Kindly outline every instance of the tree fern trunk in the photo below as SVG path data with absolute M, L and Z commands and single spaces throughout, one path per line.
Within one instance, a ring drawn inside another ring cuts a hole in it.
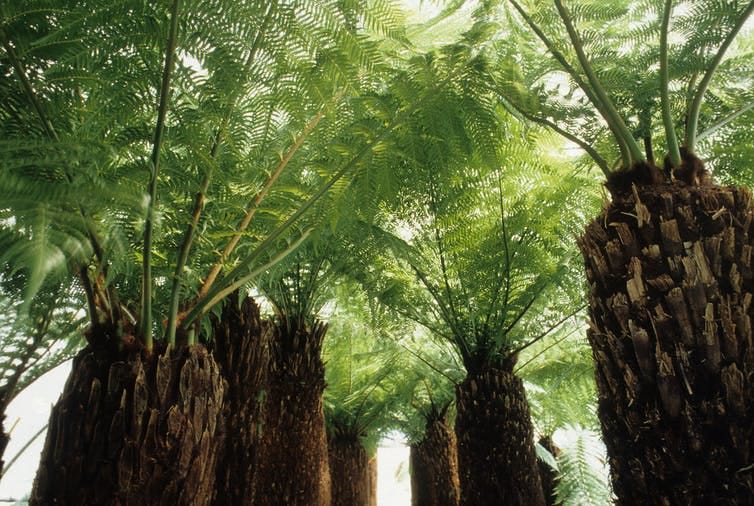
M 752 437 L 754 426 L 752 376 L 754 369 L 751 322 L 754 287 L 752 228 L 754 213 L 751 194 L 747 189 L 711 185 L 693 186 L 679 182 L 641 187 L 618 197 L 586 230 L 580 242 L 590 286 L 591 327 L 588 334 L 596 363 L 596 378 L 599 391 L 599 413 L 610 460 L 613 486 L 620 505 L 715 505 L 754 504 Z
M 30 501 L 34 505 L 209 505 L 214 487 L 216 453 L 223 426 L 222 415 L 223 383 L 211 354 L 201 345 L 143 357 L 138 354 L 126 355 L 88 347 L 78 354 L 62 395 L 51 414 L 48 433 Z
M 422 441 L 410 447 L 410 457 L 412 506 L 458 506 L 460 498 L 460 489 L 458 471 L 458 459 L 455 433 L 442 419 L 430 419 L 427 424 L 425 435 Z
M 218 462 L 215 500 L 214 505 L 240 506 L 251 503 L 257 454 L 259 449 L 259 432 L 262 427 L 262 404 L 261 399 L 269 363 L 269 325 L 261 321 L 259 309 L 252 298 L 246 298 L 240 305 L 237 293 L 228 299 L 219 320 L 214 322 L 214 353 L 222 374 L 227 382 L 224 413 L 228 435 L 222 455 Z
M 276 506 L 282 504 L 290 506 L 328 506 L 331 500 L 327 445 L 322 399 L 325 384 L 323 363 L 320 356 L 322 341 L 326 332 L 326 324 L 318 322 L 309 330 L 303 321 L 291 322 L 284 320 L 275 325 L 270 343 L 270 365 L 264 403 L 264 418 L 257 471 L 254 489 L 254 505 L 259 506 Z
M 368 506 L 370 499 L 370 480 L 369 459 L 366 451 L 357 437 L 342 436 L 329 438 L 328 442 L 329 462 L 331 485 L 332 506 Z
M 523 384 L 511 371 L 489 368 L 485 368 L 474 374 L 470 374 L 456 389 L 457 416 L 455 430 L 457 438 L 461 499 L 460 504 L 471 506 L 544 506 L 544 500 L 533 441 L 533 430 Z
M 376 451 L 375 454 L 370 458 L 368 463 L 369 483 L 369 495 L 367 505 L 370 506 L 377 506 L 378 492 L 378 459 Z

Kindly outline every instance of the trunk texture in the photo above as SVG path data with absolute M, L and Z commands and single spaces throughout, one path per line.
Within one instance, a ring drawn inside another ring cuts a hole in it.
M 458 447 L 459 472 L 461 496 L 460 504 L 466 506 L 541 506 L 545 504 L 533 440 L 533 429 L 523 384 L 511 371 L 488 367 L 469 375 L 456 389 L 457 416 L 455 425 Z
M 377 452 L 370 458 L 368 463 L 369 483 L 369 487 L 368 506 L 377 506 L 378 492 L 378 467 Z
M 320 353 L 327 326 L 322 322 L 315 323 L 312 329 L 308 329 L 303 321 L 293 322 L 283 320 L 274 326 L 270 344 L 270 364 L 264 402 L 264 417 L 254 492 L 254 505 L 259 506 L 330 506 L 331 498 L 327 443 L 322 396 L 325 384 L 324 369 Z
M 4 469 L 5 463 L 3 459 L 4 453 L 10 438 L 9 434 L 5 432 L 6 411 L 7 405 L 6 399 L 9 394 L 8 391 L 0 391 L 0 474 L 1 476 Z
M 754 371 L 751 318 L 754 287 L 752 227 L 754 212 L 751 193 L 747 189 L 711 185 L 693 186 L 677 182 L 637 188 L 613 202 L 586 230 L 580 242 L 590 286 L 590 310 L 592 323 L 588 335 L 596 363 L 596 378 L 599 391 L 599 413 L 609 457 L 614 491 L 621 505 L 733 505 L 754 504 L 752 437 L 754 422 L 752 378 Z
M 214 489 L 216 455 L 223 429 L 222 408 L 224 386 L 213 357 L 200 345 L 149 355 L 117 353 L 108 350 L 85 348 L 74 360 L 73 369 L 60 399 L 52 411 L 46 440 L 30 501 L 31 505 L 209 505 Z
M 559 480 L 557 471 L 541 460 L 538 460 L 538 465 L 546 506 L 554 506 L 557 504 L 555 490 Z M 538 443 L 552 454 L 556 458 L 560 455 L 560 450 L 554 443 L 550 436 L 546 436 L 539 439 Z
M 331 480 L 332 506 L 368 506 L 370 499 L 370 483 L 369 460 L 365 450 L 358 438 L 344 436 L 330 438 L 328 442 L 329 462 Z
M 222 374 L 227 382 L 224 413 L 227 432 L 223 454 L 218 461 L 215 505 L 239 506 L 251 504 L 255 479 L 255 460 L 258 450 L 262 418 L 262 403 L 260 398 L 266 379 L 269 360 L 269 325 L 261 320 L 258 307 L 252 298 L 247 298 L 239 305 L 238 294 L 229 298 L 223 309 L 220 319 L 214 322 L 214 353 Z
M 455 434 L 443 419 L 432 419 L 428 421 L 424 438 L 420 443 L 410 446 L 410 461 L 412 506 L 458 506 L 460 498 L 460 489 L 458 471 L 458 459 Z

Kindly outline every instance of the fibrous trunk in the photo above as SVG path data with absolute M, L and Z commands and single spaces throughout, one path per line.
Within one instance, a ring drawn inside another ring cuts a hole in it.
M 710 185 L 697 186 L 676 182 L 636 188 L 613 202 L 587 229 L 580 243 L 590 286 L 590 309 L 592 324 L 588 333 L 596 364 L 596 378 L 599 391 L 599 413 L 609 457 L 614 491 L 622 505 L 715 505 L 754 504 L 752 437 L 754 422 L 752 379 L 754 368 L 751 321 L 754 286 L 752 227 L 754 212 L 751 193 L 745 189 Z
M 543 506 L 544 500 L 533 441 L 533 430 L 523 384 L 511 371 L 488 367 L 469 375 L 456 389 L 457 416 L 455 426 L 457 439 L 461 498 L 460 505 L 477 506 Z
M 377 492 L 378 488 L 378 467 L 377 452 L 369 459 L 368 465 L 369 479 L 369 489 L 368 506 L 377 506 L 378 502 L 377 503 L 378 496 Z
M 74 359 L 73 368 L 60 399 L 52 411 L 46 440 L 30 501 L 31 505 L 209 505 L 214 487 L 216 454 L 223 427 L 221 411 L 224 391 L 222 380 L 214 360 L 204 347 L 198 345 L 149 355 L 135 352 L 128 355 L 104 349 L 85 348 Z
M 228 299 L 219 320 L 214 321 L 214 335 L 213 339 L 214 353 L 222 374 L 227 383 L 224 414 L 226 419 L 227 436 L 222 454 L 218 461 L 215 505 L 240 506 L 251 503 L 255 478 L 256 460 L 259 444 L 259 433 L 262 427 L 262 397 L 269 361 L 269 324 L 261 320 L 259 310 L 253 299 L 248 297 L 240 304 L 236 293 Z
M 460 489 L 458 471 L 458 460 L 455 434 L 442 418 L 432 418 L 428 421 L 423 441 L 410 446 L 411 493 L 412 499 L 412 506 L 458 506 L 460 498 Z
M 264 413 L 254 492 L 254 504 L 258 506 L 285 504 L 291 506 L 328 506 L 331 500 L 327 445 L 322 396 L 325 384 L 324 369 L 320 354 L 322 342 L 326 331 L 326 324 L 317 321 L 310 330 L 303 321 L 289 321 L 283 320 L 275 323 L 270 343 L 270 363 L 264 396 Z
M 355 506 L 359 505 L 368 506 L 370 498 L 370 482 L 369 459 L 365 449 L 357 437 L 346 436 L 332 437 L 328 440 L 329 463 L 331 483 L 332 506 Z

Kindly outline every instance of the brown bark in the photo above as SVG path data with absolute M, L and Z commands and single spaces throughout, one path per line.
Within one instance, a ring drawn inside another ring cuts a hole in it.
M 30 505 L 209 505 L 215 482 L 214 467 L 219 438 L 223 427 L 222 414 L 223 383 L 213 358 L 202 345 L 149 355 L 119 353 L 87 347 L 74 358 L 73 368 L 60 399 L 53 409 L 39 470 L 34 483 Z
M 460 504 L 471 506 L 544 506 L 544 500 L 533 441 L 533 430 L 523 384 L 511 371 L 487 367 L 469 375 L 456 389 L 457 416 L 455 426 L 457 440 L 461 497 Z
M 369 484 L 368 506 L 377 506 L 378 494 L 378 467 L 377 452 L 370 458 L 368 462 Z
M 546 506 L 553 506 L 557 505 L 555 491 L 559 479 L 557 471 L 541 460 L 538 460 L 538 465 Z M 559 449 L 554 443 L 550 436 L 545 436 L 539 439 L 538 443 L 547 450 L 555 457 L 557 458 L 560 453 Z
M 369 460 L 365 449 L 357 437 L 337 436 L 328 439 L 329 464 L 331 481 L 332 506 L 368 506 L 370 499 L 370 479 Z
M 460 498 L 460 489 L 458 471 L 458 460 L 455 434 L 442 418 L 433 418 L 428 421 L 423 441 L 410 446 L 410 462 L 412 506 L 458 506 Z
M 254 490 L 254 505 L 259 506 L 276 506 L 282 504 L 290 506 L 328 506 L 331 500 L 327 445 L 322 396 L 325 384 L 323 363 L 320 356 L 322 341 L 326 331 L 326 324 L 317 321 L 310 330 L 303 321 L 283 321 L 275 323 L 270 344 L 270 364 L 264 402 L 264 415 Z
M 731 505 L 754 504 L 752 433 L 754 423 L 752 378 L 754 373 L 751 322 L 754 287 L 752 228 L 754 213 L 751 193 L 745 189 L 710 185 L 694 186 L 679 182 L 639 187 L 618 197 L 586 230 L 580 242 L 590 288 L 591 325 L 588 335 L 596 363 L 596 377 L 599 393 L 599 413 L 609 457 L 614 491 L 622 505 Z
M 259 433 L 262 428 L 262 395 L 269 363 L 269 325 L 261 320 L 258 307 L 252 298 L 247 298 L 240 304 L 236 293 L 227 300 L 219 320 L 214 321 L 214 353 L 222 374 L 227 383 L 224 412 L 228 436 L 225 440 L 225 446 L 217 465 L 217 478 L 214 505 L 241 506 L 252 502 L 255 464 L 259 443 Z

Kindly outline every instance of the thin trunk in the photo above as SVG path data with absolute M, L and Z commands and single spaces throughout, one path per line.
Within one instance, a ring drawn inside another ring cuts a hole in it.
M 121 353 L 104 348 L 86 348 L 78 354 L 63 392 L 50 417 L 49 429 L 30 501 L 31 505 L 209 505 L 215 482 L 214 467 L 223 427 L 222 408 L 224 386 L 213 358 L 204 347 L 195 346 L 155 354 Z
M 223 376 L 227 383 L 224 414 L 228 437 L 225 441 L 224 451 L 217 464 L 217 480 L 214 505 L 239 506 L 251 503 L 256 458 L 259 445 L 259 432 L 262 427 L 262 405 L 261 399 L 269 361 L 269 325 L 261 320 L 259 310 L 253 299 L 249 297 L 239 304 L 237 292 L 226 301 L 220 320 L 214 321 L 213 343 L 215 356 Z
M 325 386 L 324 369 L 320 354 L 322 342 L 327 328 L 323 322 L 316 322 L 310 330 L 303 321 L 291 321 L 283 319 L 274 325 L 270 346 L 270 364 L 264 402 L 264 420 L 254 487 L 254 505 L 261 506 L 284 504 L 288 506 L 329 506 L 331 499 L 327 446 L 322 395 Z
M 5 424 L 6 414 L 4 408 L 0 413 L 0 476 L 2 476 L 5 463 L 2 459 L 3 456 L 10 438 L 9 432 L 7 434 L 5 428 Z M 0 406 L 5 407 L 5 403 L 4 399 L 0 398 Z M 0 394 L 1 398 L 8 394 L 5 391 Z
M 329 464 L 331 480 L 332 506 L 368 506 L 370 499 L 370 480 L 369 459 L 365 449 L 357 437 L 350 437 L 346 435 L 331 437 L 328 441 Z
M 544 500 L 533 441 L 533 430 L 523 384 L 511 371 L 487 367 L 467 377 L 456 389 L 457 416 L 455 426 L 457 439 L 461 498 L 460 504 L 466 506 L 544 506 Z
M 580 242 L 590 288 L 591 324 L 588 336 L 596 363 L 596 378 L 599 391 L 599 413 L 610 462 L 614 492 L 620 505 L 754 505 L 754 476 L 752 472 L 754 412 L 750 406 L 754 393 L 754 354 L 751 325 L 754 273 L 752 264 L 754 209 L 750 190 L 708 184 L 698 161 L 686 155 L 681 173 L 687 181 L 643 186 L 614 193 L 613 202 L 586 230 Z
M 458 506 L 460 498 L 460 491 L 458 471 L 458 459 L 455 434 L 443 419 L 430 419 L 427 424 L 424 439 L 420 442 L 410 447 L 411 490 L 412 506 Z
M 557 504 L 555 490 L 559 480 L 558 476 L 558 472 L 542 460 L 538 460 L 538 465 L 546 506 L 554 506 Z M 545 436 L 539 439 L 538 443 L 552 454 L 556 459 L 560 453 L 560 449 L 554 443 L 550 436 Z

